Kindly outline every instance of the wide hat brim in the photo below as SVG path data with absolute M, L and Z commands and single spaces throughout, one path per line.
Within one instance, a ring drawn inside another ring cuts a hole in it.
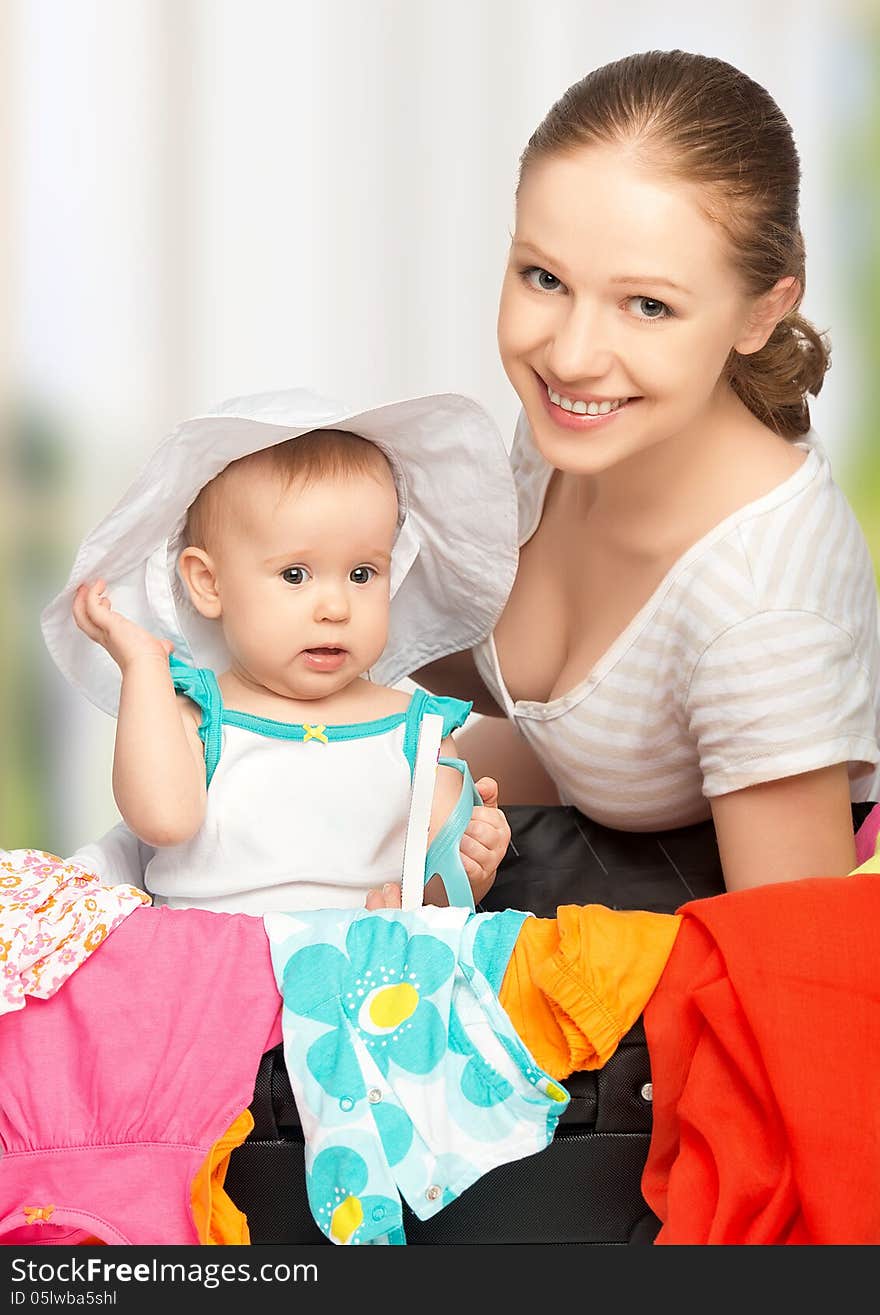
M 66 585 L 41 614 L 42 633 L 53 660 L 70 683 L 106 713 L 117 714 L 121 673 L 107 652 L 78 629 L 72 615 L 72 601 L 78 585 L 104 578 L 114 608 L 156 635 L 170 640 L 182 660 L 221 672 L 231 664 L 219 622 L 203 619 L 193 608 L 175 568 L 187 511 L 201 489 L 233 460 L 314 430 L 344 428 L 375 442 L 392 463 L 401 513 L 392 556 L 390 625 L 387 647 L 370 673 L 374 680 L 391 686 L 433 660 L 475 646 L 492 631 L 512 587 L 518 560 L 516 492 L 506 450 L 495 423 L 474 399 L 449 393 L 404 399 L 365 410 L 353 410 L 302 388 L 229 399 L 210 413 L 186 420 L 164 440 L 111 512 L 82 541 Z

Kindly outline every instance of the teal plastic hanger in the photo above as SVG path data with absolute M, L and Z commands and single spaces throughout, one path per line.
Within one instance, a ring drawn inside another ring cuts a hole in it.
M 467 763 L 461 759 L 440 757 L 439 752 L 443 731 L 443 718 L 436 714 L 425 714 L 421 721 L 413 771 L 411 803 L 404 849 L 402 880 L 402 908 L 411 909 L 423 906 L 425 883 L 435 874 L 442 880 L 449 904 L 473 910 L 475 906 L 469 880 L 462 864 L 459 851 L 461 838 L 470 820 L 474 805 L 482 802 L 476 789 Z M 462 785 L 456 805 L 429 846 L 427 841 L 437 768 L 441 764 L 457 770 L 462 775 Z
M 471 818 L 474 806 L 482 804 L 482 799 L 475 787 L 469 767 L 464 760 L 444 757 L 439 757 L 438 764 L 456 769 L 462 774 L 462 786 L 455 806 L 428 848 L 425 863 L 425 884 L 436 874 L 443 882 L 449 904 L 475 909 L 473 895 L 469 879 L 461 861 L 460 844 L 462 836 Z

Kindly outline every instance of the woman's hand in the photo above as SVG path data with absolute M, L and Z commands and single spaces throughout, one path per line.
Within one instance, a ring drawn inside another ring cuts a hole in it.
M 113 612 L 110 601 L 104 592 L 105 582 L 100 579 L 90 585 L 83 584 L 77 589 L 72 606 L 73 615 L 77 625 L 90 639 L 104 647 L 122 671 L 134 660 L 143 656 L 159 657 L 165 662 L 174 647 L 170 642 L 156 637 L 119 613 Z

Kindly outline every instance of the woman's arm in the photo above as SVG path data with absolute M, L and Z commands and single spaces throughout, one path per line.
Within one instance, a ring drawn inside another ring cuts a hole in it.
M 482 780 L 498 777 L 505 804 L 560 805 L 560 798 L 555 785 L 527 742 L 508 718 L 483 716 L 457 733 L 460 755 L 467 760 L 479 788 Z
M 847 875 L 856 864 L 847 764 L 837 765 L 754 786 L 710 799 L 727 891 L 809 877 Z
M 191 838 L 204 821 L 206 798 L 204 754 L 189 701 L 176 695 L 168 666 L 171 644 L 155 637 L 111 609 L 110 600 L 103 594 L 103 581 L 78 589 L 73 606 L 75 622 L 93 641 L 102 645 L 121 669 L 122 685 L 116 730 L 113 769 L 113 793 L 122 817 L 132 832 L 149 846 L 160 847 L 182 843 Z

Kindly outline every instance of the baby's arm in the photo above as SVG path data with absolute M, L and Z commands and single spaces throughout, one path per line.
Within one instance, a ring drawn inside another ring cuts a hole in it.
M 482 778 L 476 785 L 485 805 L 476 807 L 461 842 L 460 857 L 470 882 L 475 904 L 481 901 L 493 884 L 497 868 L 506 852 L 510 837 L 510 827 L 498 806 L 498 785 L 489 778 Z M 437 772 L 427 844 L 432 842 L 457 803 L 462 787 L 462 776 L 456 769 L 439 765 Z M 401 907 L 401 889 L 399 884 L 393 883 L 368 893 L 366 908 Z M 447 901 L 442 879 L 435 876 L 426 884 L 424 903 L 445 905 Z M 440 755 L 444 757 L 461 758 L 452 735 L 441 743 Z
M 204 753 L 188 701 L 176 697 L 167 662 L 173 645 L 154 636 L 112 610 L 109 599 L 103 594 L 104 582 L 80 586 L 74 598 L 73 613 L 77 624 L 93 641 L 102 645 L 121 669 L 122 685 L 116 731 L 113 771 L 113 793 L 125 823 L 144 843 L 156 847 L 180 844 L 193 836 L 204 820 L 206 797 Z
M 462 774 L 453 768 L 438 764 L 428 834 L 428 846 L 432 843 L 456 805 L 462 788 Z M 443 883 L 439 876 L 434 876 L 426 883 L 423 903 L 446 906 L 448 901 Z M 461 757 L 451 734 L 441 743 L 440 756 L 455 758 Z M 491 885 L 494 878 L 494 871 L 486 885 L 481 882 L 476 886 L 471 882 L 475 904 Z

